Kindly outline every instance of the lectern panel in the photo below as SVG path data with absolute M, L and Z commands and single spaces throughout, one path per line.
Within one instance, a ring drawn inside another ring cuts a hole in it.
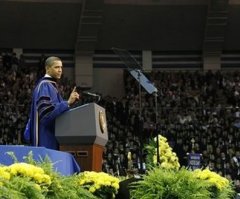
M 58 140 L 60 144 L 68 145 L 75 144 L 97 144 L 103 146 L 105 146 L 108 140 L 108 135 L 106 119 L 105 109 L 102 107 L 94 103 L 89 103 L 66 112 L 56 119 L 55 128 L 55 133 Z

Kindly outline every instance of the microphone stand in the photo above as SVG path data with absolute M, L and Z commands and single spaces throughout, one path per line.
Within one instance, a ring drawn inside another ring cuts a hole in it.
M 157 99 L 158 95 L 157 92 L 154 92 L 155 104 L 155 120 L 156 122 L 155 129 L 157 136 L 156 135 L 157 142 L 156 140 L 157 146 L 157 163 L 160 164 L 160 152 L 159 145 L 160 147 L 159 143 L 159 139 L 158 126 L 158 103 Z
M 138 118 L 139 116 L 138 125 L 140 137 L 140 146 L 139 155 L 139 159 L 140 169 L 139 167 L 140 174 L 143 174 L 144 173 L 143 166 L 143 150 L 142 152 L 143 146 L 143 132 L 142 130 L 143 126 L 142 111 L 142 107 L 141 90 L 141 74 L 140 70 L 137 69 L 136 71 L 138 75 L 138 84 L 139 100 L 139 113 Z
M 116 48 L 112 48 L 113 51 L 117 54 L 127 67 L 129 72 L 139 83 L 139 123 L 140 143 L 140 153 L 139 157 L 140 163 L 140 172 L 143 173 L 143 159 L 142 155 L 143 141 L 143 135 L 142 131 L 143 125 L 142 113 L 141 96 L 141 86 L 143 86 L 148 93 L 152 94 L 152 93 L 157 91 L 157 90 L 145 76 L 141 72 L 139 63 L 137 61 L 127 50 L 123 49 Z

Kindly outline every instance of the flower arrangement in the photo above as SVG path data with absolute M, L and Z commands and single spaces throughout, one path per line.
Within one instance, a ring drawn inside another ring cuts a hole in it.
M 84 172 L 70 176 L 63 176 L 53 171 L 52 164 L 50 160 L 46 157 L 42 162 L 35 162 L 31 152 L 25 159 L 26 162 L 18 162 L 12 153 L 11 155 L 15 159 L 15 163 L 9 166 L 0 165 L 0 198 L 9 199 L 27 199 L 25 198 L 34 199 L 57 199 L 55 198 L 62 199 L 70 198 L 73 199 L 110 199 L 115 198 L 115 194 L 117 193 L 119 186 L 119 180 L 114 177 L 102 172 L 99 173 L 95 172 Z
M 169 145 L 166 138 L 163 136 L 161 135 L 154 139 L 155 140 L 150 141 L 150 144 L 146 146 L 147 152 L 148 150 L 147 162 L 148 168 L 149 166 L 151 167 L 160 166 L 161 168 L 168 169 L 179 169 L 180 167 L 180 165 L 176 153 L 172 151 L 172 149 Z M 157 161 L 158 157 L 157 156 L 157 140 L 158 138 L 159 148 L 159 156 L 160 162 Z
M 119 179 L 106 173 L 102 172 L 99 172 L 87 171 L 82 173 L 81 173 L 78 175 L 79 179 L 79 185 L 88 190 L 96 196 L 100 197 L 101 198 L 109 198 L 107 199 L 115 198 L 115 194 L 116 194 L 119 188 Z
M 102 172 L 87 171 L 70 176 L 63 176 L 53 171 L 52 164 L 50 160 L 46 157 L 42 162 L 35 162 L 31 153 L 25 158 L 25 163 L 18 162 L 12 153 L 15 163 L 9 166 L 0 165 L 0 198 L 9 199 L 56 199 L 64 199 L 68 198 L 75 199 L 114 199 L 118 191 L 120 179 Z M 229 199 L 233 197 L 235 193 L 231 182 L 218 174 L 207 169 L 188 170 L 185 168 L 180 168 L 177 157 L 168 144 L 166 137 L 160 136 L 159 140 L 160 162 L 157 160 L 156 139 L 146 147 L 149 151 L 148 156 L 148 162 L 151 166 L 141 179 L 130 184 L 130 195 L 131 199 L 151 199 L 153 198 L 166 199 Z
M 146 174 L 147 175 L 143 175 L 142 180 L 135 182 L 131 183 L 130 187 L 130 191 L 131 199 L 151 199 L 153 198 L 166 199 L 229 199 L 233 197 L 235 193 L 231 182 L 227 179 L 208 169 L 201 170 L 201 169 L 196 170 L 192 171 L 185 168 L 180 168 L 176 154 L 172 150 L 168 144 L 166 138 L 162 136 L 159 137 L 160 157 L 160 164 L 156 160 L 156 139 L 152 142 L 146 147 L 148 151 L 148 163 L 150 166 Z
M 39 198 L 43 198 L 48 188 L 51 184 L 52 182 L 50 176 L 46 174 L 42 168 L 30 164 L 24 163 L 15 163 L 9 166 L 1 166 L 0 169 L 0 196 L 6 198 L 28 198 L 34 196 L 32 197 Z
M 200 180 L 206 181 L 208 184 L 208 189 L 209 191 L 210 189 L 212 198 L 226 199 L 227 198 L 233 194 L 233 189 L 232 185 L 228 179 L 221 176 L 215 172 L 213 172 L 208 169 L 200 170 L 202 169 L 197 169 L 193 171 L 193 173 L 194 177 Z

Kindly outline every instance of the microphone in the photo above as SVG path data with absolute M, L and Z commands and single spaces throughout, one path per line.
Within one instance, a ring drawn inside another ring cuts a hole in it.
M 98 98 L 97 101 L 98 103 L 100 101 L 101 97 L 100 95 L 93 93 L 85 91 L 82 92 L 82 93 L 93 97 L 97 97 Z
M 83 91 L 83 93 L 94 97 L 100 97 L 100 95 L 93 93 L 85 91 Z

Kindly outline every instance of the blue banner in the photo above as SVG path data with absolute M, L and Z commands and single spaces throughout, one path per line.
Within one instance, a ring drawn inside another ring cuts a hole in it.
M 200 169 L 201 167 L 201 162 L 202 154 L 196 153 L 189 153 L 188 156 L 188 168 L 193 169 L 191 170 Z

